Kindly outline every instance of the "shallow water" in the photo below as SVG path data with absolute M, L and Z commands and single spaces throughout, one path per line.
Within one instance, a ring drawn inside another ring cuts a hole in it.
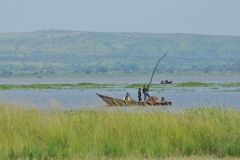
M 126 92 L 130 92 L 131 98 L 137 100 L 137 90 L 133 89 L 119 88 L 106 88 L 104 89 L 70 89 L 54 90 L 50 89 L 46 90 L 10 90 L 0 91 L 1 100 L 4 100 L 19 103 L 24 103 L 28 102 L 36 106 L 41 109 L 50 109 L 53 107 L 59 107 L 63 109 L 104 109 L 107 105 L 95 94 L 98 93 L 111 96 L 118 98 L 123 98 Z M 160 100 L 161 97 L 165 97 L 165 99 L 172 101 L 172 108 L 178 109 L 180 110 L 191 107 L 206 106 L 213 105 L 211 106 L 230 107 L 240 109 L 240 92 L 225 92 L 205 91 L 191 92 L 193 91 L 175 92 L 171 91 L 171 92 L 166 91 L 162 92 L 158 90 L 148 92 L 151 95 L 157 96 Z
M 83 82 L 100 83 L 146 83 L 148 84 L 152 78 L 149 76 L 146 77 L 55 77 L 51 78 L 47 77 L 37 78 L 39 77 L 33 78 L 0 78 L 0 84 L 23 84 L 42 83 L 46 84 L 53 83 L 79 83 Z M 166 80 L 173 81 L 173 83 L 190 82 L 209 82 L 216 83 L 235 82 L 239 82 L 240 80 L 240 76 L 162 76 L 154 75 L 152 82 L 157 84 L 161 82 L 161 80 Z
M 32 104 L 41 109 L 51 109 L 55 107 L 66 109 L 105 109 L 107 105 L 95 94 L 98 93 L 103 94 L 119 98 L 123 98 L 128 91 L 132 97 L 130 98 L 137 100 L 137 89 L 129 88 L 124 88 L 114 87 L 116 88 L 90 89 L 64 89 L 58 90 L 52 89 L 38 90 L 40 89 L 18 90 L 15 89 L 11 90 L 0 90 L 0 100 L 26 104 L 27 103 Z M 188 108 L 202 106 L 232 107 L 240 110 L 240 87 L 216 87 L 218 88 L 210 87 L 173 87 L 170 85 L 159 86 L 159 88 L 150 88 L 149 94 L 156 96 L 160 99 L 161 97 L 165 97 L 165 99 L 172 101 L 171 109 L 181 110 Z M 149 82 L 149 77 L 97 77 L 59 78 L 46 78 L 0 78 L 0 84 L 21 84 L 44 83 L 79 83 L 83 82 L 104 83 L 144 83 Z M 194 81 L 199 82 L 226 83 L 224 82 L 240 82 L 240 76 L 205 76 L 201 77 L 197 76 L 183 76 L 181 77 L 154 77 L 152 83 L 159 83 L 163 79 L 173 80 L 173 83 Z M 144 110 L 153 109 L 166 109 L 166 107 L 150 107 L 146 108 L 136 107 L 108 107 L 108 109 L 115 108 L 126 110 L 135 110 L 140 108 Z

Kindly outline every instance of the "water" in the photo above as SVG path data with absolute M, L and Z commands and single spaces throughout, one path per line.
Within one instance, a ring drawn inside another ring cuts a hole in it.
M 46 90 L 10 90 L 0 91 L 0 96 L 2 100 L 20 103 L 18 102 L 29 102 L 35 105 L 39 108 L 44 109 L 48 109 L 54 106 L 60 107 L 64 109 L 102 109 L 107 105 L 95 94 L 98 93 L 111 96 L 118 98 L 123 98 L 128 91 L 132 97 L 130 98 L 137 100 L 137 90 L 133 89 L 118 88 L 112 89 L 108 89 L 103 89 L 70 89 L 54 90 L 50 89 Z M 185 92 L 169 92 L 167 91 L 163 92 L 153 91 L 149 91 L 150 95 L 154 95 L 160 98 L 163 97 L 168 100 L 172 100 L 172 107 L 179 109 L 181 109 L 198 106 L 210 106 L 208 105 L 227 107 L 233 107 L 239 109 L 240 105 L 240 92 L 221 92 L 205 91 L 193 92 L 189 91 Z
M 130 98 L 137 100 L 137 89 L 130 88 L 121 88 L 115 87 L 117 88 L 91 89 L 64 89 L 58 90 L 50 89 L 38 90 L 40 89 L 18 90 L 15 89 L 11 90 L 0 90 L 0 100 L 26 104 L 28 102 L 41 109 L 53 109 L 56 107 L 63 109 L 92 109 L 96 110 L 101 109 L 105 109 L 107 105 L 95 94 L 98 93 L 111 96 L 118 98 L 123 98 L 128 91 L 132 97 Z M 240 87 L 222 87 L 218 88 L 204 87 L 187 87 L 183 88 L 177 87 L 171 87 L 171 85 L 167 85 L 163 88 L 151 88 L 149 93 L 159 98 L 163 97 L 167 100 L 171 100 L 172 104 L 171 108 L 179 110 L 182 110 L 186 108 L 205 106 L 232 107 L 236 109 L 240 109 Z M 20 84 L 43 83 L 79 83 L 83 82 L 104 83 L 145 83 L 149 81 L 149 77 L 98 77 L 84 78 L 0 78 L 0 84 Z M 185 77 L 170 77 L 164 78 L 155 76 L 152 83 L 160 83 L 161 79 L 160 78 L 171 80 L 175 83 L 192 81 L 220 83 L 229 82 L 239 82 L 240 77 L 236 76 L 218 76 L 206 77 L 208 76 L 200 77 L 194 76 L 192 77 L 189 76 Z M 127 110 L 136 110 L 136 107 L 113 107 Z M 166 107 L 150 107 L 156 109 L 166 109 Z M 107 108 L 113 108 L 112 106 Z M 145 106 L 145 110 L 147 110 Z
M 39 77 L 33 78 L 0 78 L 0 84 L 27 84 L 40 83 L 44 84 L 59 83 L 79 83 L 83 82 L 100 83 L 149 83 L 149 82 L 151 78 L 150 76 L 146 77 L 55 77 L 51 78 L 47 77 L 37 78 Z M 160 76 L 154 75 L 153 80 L 152 78 L 152 83 L 160 83 L 162 79 L 163 80 L 173 80 L 173 83 L 190 82 L 203 82 L 216 83 L 235 82 L 239 82 L 240 80 L 240 76 Z

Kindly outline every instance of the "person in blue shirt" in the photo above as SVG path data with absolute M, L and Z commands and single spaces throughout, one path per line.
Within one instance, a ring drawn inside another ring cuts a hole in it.
M 144 95 L 144 101 L 146 101 L 146 97 L 150 98 L 148 97 L 150 97 L 148 93 L 149 87 L 150 86 L 147 87 L 144 85 L 142 90 Z

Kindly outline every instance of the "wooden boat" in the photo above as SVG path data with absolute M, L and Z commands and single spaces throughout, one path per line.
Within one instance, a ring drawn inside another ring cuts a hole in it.
M 164 100 L 166 101 L 152 102 L 140 102 L 133 100 L 126 100 L 115 98 L 109 96 L 103 95 L 96 93 L 100 98 L 110 106 L 154 106 L 165 105 L 170 106 L 172 102 L 170 101 Z
M 166 81 L 161 81 L 161 84 L 170 84 L 174 81 L 170 81 L 164 80 Z

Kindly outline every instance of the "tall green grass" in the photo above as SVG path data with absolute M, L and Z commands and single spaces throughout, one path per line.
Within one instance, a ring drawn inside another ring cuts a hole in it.
M 90 111 L 86 110 L 80 111 L 64 111 L 57 109 L 53 111 L 47 111 L 39 110 L 34 107 L 29 108 L 29 105 L 21 104 L 14 104 L 7 102 L 0 102 L 0 151 L 2 159 L 17 159 L 15 158 L 29 159 L 68 158 L 73 159 L 128 158 L 160 158 L 175 157 L 198 156 L 214 155 L 220 157 L 231 156 L 236 157 L 240 157 L 240 111 L 228 110 L 210 107 L 204 108 L 189 109 L 182 113 L 158 111 L 144 112 L 145 111 L 127 112 L 118 110 L 112 111 L 105 110 L 97 111 Z

